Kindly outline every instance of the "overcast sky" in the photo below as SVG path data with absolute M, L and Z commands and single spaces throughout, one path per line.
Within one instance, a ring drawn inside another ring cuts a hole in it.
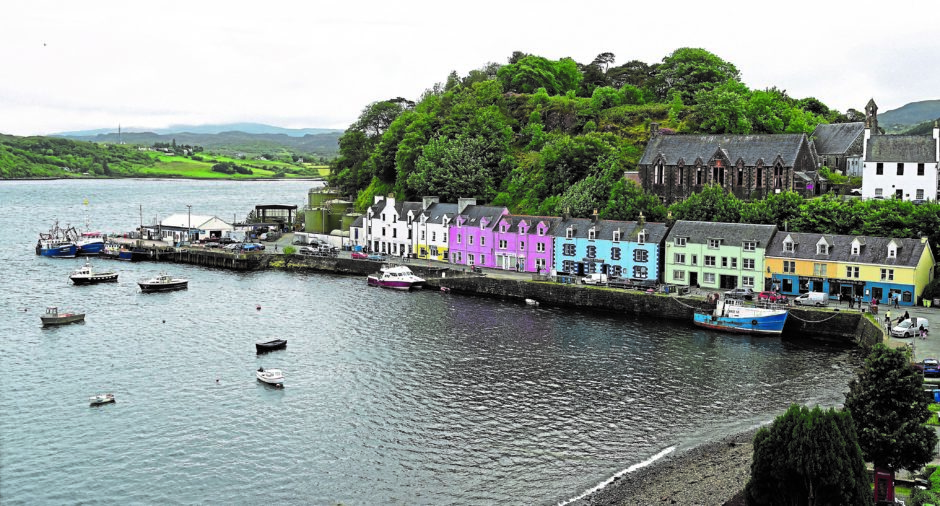
M 345 1 L 315 2 L 250 1 L 8 0 L 4 4 L 0 40 L 0 133 L 30 135 L 91 128 L 141 127 L 159 128 L 177 124 L 257 122 L 292 128 L 313 127 L 346 129 L 369 102 L 400 96 L 414 100 L 454 70 L 462 75 L 489 62 L 503 63 L 514 50 L 556 59 L 567 56 L 586 64 L 602 51 L 616 54 L 616 65 L 635 59 L 653 64 L 680 47 L 701 47 L 738 66 L 745 84 L 754 90 L 776 85 L 796 98 L 815 97 L 836 110 L 861 109 L 873 97 L 882 112 L 916 101 L 940 98 L 940 5 L 935 0 L 882 2 L 866 1 L 709 2 L 539 1 Z

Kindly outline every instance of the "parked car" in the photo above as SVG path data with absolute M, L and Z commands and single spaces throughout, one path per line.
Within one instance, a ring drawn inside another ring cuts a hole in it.
M 608 283 L 608 278 L 607 274 L 601 273 L 592 273 L 582 279 L 582 283 L 592 285 L 603 285 Z
M 244 251 L 259 251 L 265 249 L 264 245 L 257 243 L 242 243 L 240 249 Z
M 367 254 L 362 252 L 357 251 L 351 253 L 351 257 L 354 259 L 367 259 L 368 255 Z
M 726 291 L 724 295 L 726 299 L 736 299 L 753 300 L 755 295 L 753 289 L 749 288 L 736 288 L 732 290 Z
M 931 358 L 925 358 L 922 363 L 922 368 L 924 376 L 940 376 L 940 363 L 937 359 Z
M 929 332 L 929 322 L 927 318 L 915 317 L 903 321 L 899 323 L 891 329 L 891 336 L 897 338 L 918 337 L 921 325 Z
M 789 304 L 789 299 L 786 295 L 777 292 L 769 291 L 762 291 L 757 294 L 758 301 L 767 301 L 772 303 Z
M 386 261 L 386 257 L 384 255 L 378 254 L 369 254 L 367 258 L 368 260 L 377 261 Z
M 829 301 L 828 294 L 821 292 L 807 292 L 795 298 L 792 302 L 797 305 L 827 306 Z

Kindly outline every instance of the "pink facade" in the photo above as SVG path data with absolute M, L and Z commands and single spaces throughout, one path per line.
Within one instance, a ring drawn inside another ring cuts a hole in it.
M 449 242 L 450 262 L 457 265 L 465 265 L 475 267 L 496 267 L 496 250 L 495 227 L 501 217 L 508 214 L 509 209 L 485 206 L 469 205 L 455 218 L 449 232 Z
M 546 274 L 553 268 L 553 238 L 550 234 L 550 230 L 554 221 L 558 221 L 558 218 L 553 218 L 529 216 L 515 216 L 503 215 L 496 224 L 494 235 L 495 244 L 494 259 L 496 268 Z

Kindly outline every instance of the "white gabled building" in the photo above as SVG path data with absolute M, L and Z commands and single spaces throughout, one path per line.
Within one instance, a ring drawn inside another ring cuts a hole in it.
M 187 232 L 189 232 L 190 240 L 195 241 L 211 237 L 220 238 L 226 233 L 235 230 L 232 225 L 215 216 L 201 215 L 194 215 L 183 213 L 171 215 L 161 220 L 158 225 L 144 225 L 142 232 L 144 239 L 159 240 L 172 243 L 178 243 L 187 239 Z
M 421 203 L 411 202 L 397 203 L 393 195 L 386 196 L 375 196 L 373 205 L 367 209 L 362 221 L 361 240 L 370 251 L 387 255 L 402 256 L 409 255 L 414 249 L 413 225 L 421 211 Z
M 863 146 L 863 175 L 862 198 L 890 199 L 894 198 L 911 201 L 936 200 L 940 199 L 940 128 L 935 120 L 931 135 L 882 135 L 878 127 L 877 118 L 877 107 L 872 99 L 866 107 L 866 124 Z

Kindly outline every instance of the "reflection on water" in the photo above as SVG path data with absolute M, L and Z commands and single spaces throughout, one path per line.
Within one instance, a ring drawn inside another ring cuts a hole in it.
M 858 353 L 807 343 L 713 333 L 682 323 L 526 306 L 520 303 L 426 292 L 403 293 L 366 287 L 364 279 L 326 275 L 290 275 L 276 272 L 236 273 L 179 265 L 108 262 L 121 273 L 118 283 L 85 287 L 70 286 L 66 275 L 82 261 L 39 258 L 32 251 L 35 233 L 47 229 L 52 218 L 79 217 L 86 197 L 92 202 L 95 227 L 107 230 L 135 227 L 138 208 L 168 214 L 197 201 L 205 214 L 241 214 L 258 203 L 303 204 L 308 184 L 295 182 L 259 183 L 118 181 L 0 183 L 2 267 L 8 287 L 3 293 L 6 333 L 0 355 L 7 379 L 0 393 L 1 461 L 4 503 L 254 503 L 258 502 L 376 504 L 441 504 L 542 503 L 566 499 L 671 446 L 688 445 L 774 418 L 792 402 L 837 405 L 858 361 Z M 134 281 L 164 269 L 191 279 L 189 290 L 158 294 L 139 294 Z M 87 311 L 86 323 L 42 330 L 38 318 L 45 305 Z M 256 380 L 254 372 L 261 366 L 284 370 L 285 388 L 271 388 Z M 258 355 L 254 341 L 287 338 L 287 349 Z M 89 394 L 115 392 L 117 404 L 89 410 Z

